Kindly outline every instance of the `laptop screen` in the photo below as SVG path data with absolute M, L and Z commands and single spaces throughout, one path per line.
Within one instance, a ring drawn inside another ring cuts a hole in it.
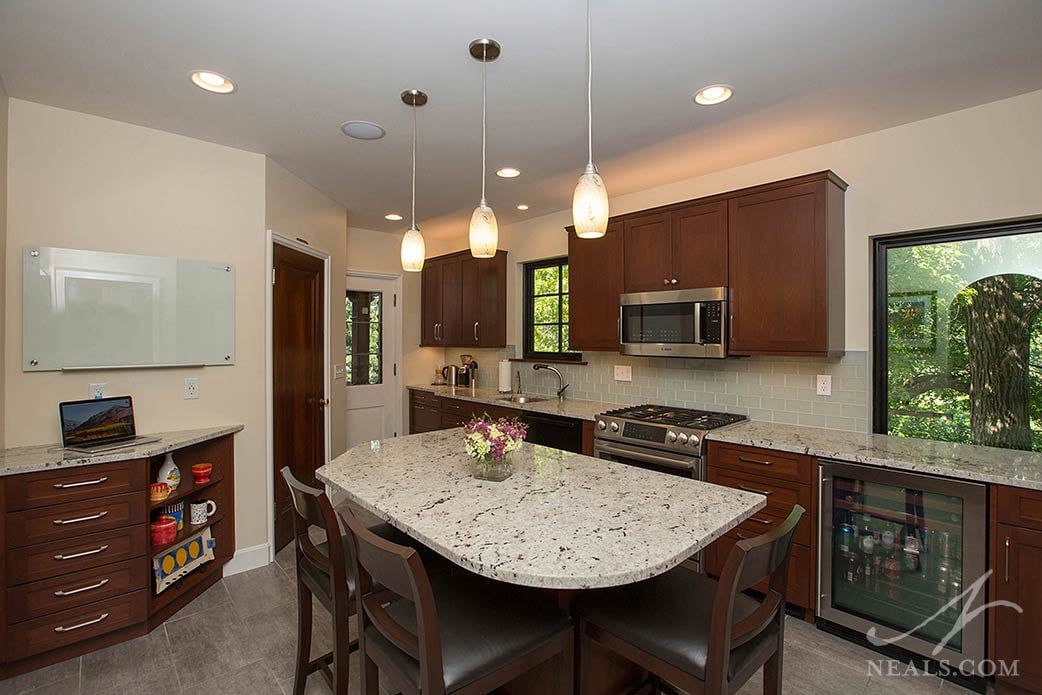
M 97 399 L 59 403 L 60 420 L 62 435 L 62 445 L 66 447 L 105 443 L 114 440 L 136 436 L 132 400 L 130 396 Z

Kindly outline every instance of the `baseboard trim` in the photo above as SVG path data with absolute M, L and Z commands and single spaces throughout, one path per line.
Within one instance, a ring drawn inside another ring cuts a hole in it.
M 232 559 L 225 564 L 223 570 L 223 576 L 226 577 L 258 568 L 266 566 L 270 561 L 270 548 L 268 543 L 261 544 L 237 550 Z

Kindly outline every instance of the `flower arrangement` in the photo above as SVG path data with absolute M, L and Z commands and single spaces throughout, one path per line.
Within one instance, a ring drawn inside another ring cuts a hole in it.
M 518 420 L 504 418 L 496 420 L 486 414 L 472 418 L 464 427 L 464 438 L 467 454 L 475 460 L 475 477 L 490 480 L 504 480 L 513 473 L 507 458 L 508 454 L 520 448 L 527 433 L 525 425 Z

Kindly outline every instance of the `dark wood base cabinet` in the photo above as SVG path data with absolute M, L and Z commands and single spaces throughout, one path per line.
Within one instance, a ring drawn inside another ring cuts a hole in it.
M 166 501 L 150 502 L 147 487 L 156 478 L 163 456 L 0 477 L 0 538 L 4 544 L 0 560 L 0 623 L 5 631 L 0 656 L 0 681 L 148 633 L 220 579 L 223 566 L 234 554 L 234 442 L 231 434 L 175 450 L 174 458 L 183 475 L 181 485 Z M 184 540 L 208 526 L 215 541 L 215 560 L 196 569 L 160 594 L 156 594 L 151 558 L 166 547 L 152 547 L 148 525 L 164 506 L 183 500 L 186 523 L 177 540 Z M 205 525 L 191 526 L 188 522 L 189 502 L 201 498 L 215 501 L 218 510 Z M 210 482 L 196 486 L 191 475 L 191 465 L 204 462 L 214 464 Z
M 1007 607 L 995 607 L 988 611 L 990 631 L 990 658 L 1008 665 L 1016 663 L 1016 675 L 996 675 L 995 691 L 999 695 L 1015 695 L 1023 693 L 1042 693 L 1042 492 L 999 486 L 991 486 L 991 557 L 990 600 L 1014 602 L 1023 609 L 1022 613 Z

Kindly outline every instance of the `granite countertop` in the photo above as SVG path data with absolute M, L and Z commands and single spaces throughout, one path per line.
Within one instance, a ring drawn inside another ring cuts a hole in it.
M 521 585 L 560 589 L 579 589 L 624 585 L 654 576 L 676 566 L 766 505 L 766 497 L 527 443 L 512 455 L 515 474 L 503 482 L 480 481 L 471 476 L 471 463 L 464 451 L 461 428 L 361 444 L 319 469 L 316 476 L 363 507 L 459 565 L 487 577 Z
M 707 436 L 709 440 L 805 454 L 823 458 L 967 480 L 1042 490 L 1042 454 L 965 444 L 907 438 L 757 421 L 747 421 L 710 432 Z
M 591 421 L 596 420 L 596 415 L 622 407 L 618 404 L 581 400 L 560 400 L 553 396 L 548 397 L 544 394 L 525 394 L 549 400 L 521 404 L 500 400 L 510 395 L 494 389 L 429 385 L 408 385 L 408 389 L 428 392 L 440 396 L 482 403 L 502 407 Z
M 50 469 L 67 468 L 151 457 L 243 430 L 244 425 L 226 425 L 224 426 L 156 433 L 143 436 L 160 438 L 158 441 L 120 449 L 96 455 L 90 455 L 65 451 L 56 444 L 29 446 L 0 450 L 0 476 L 5 476 Z

